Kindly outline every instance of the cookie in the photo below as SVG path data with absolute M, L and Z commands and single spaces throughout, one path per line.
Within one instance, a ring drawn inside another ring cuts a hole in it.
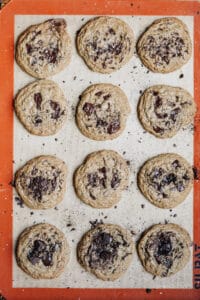
M 46 78 L 54 75 L 58 73 L 64 69 L 69 63 L 71 58 L 71 40 L 68 34 L 66 29 L 67 25 L 65 19 L 50 19 L 42 23 L 31 26 L 22 33 L 18 39 L 16 47 L 16 60 L 20 67 L 26 72 L 30 75 L 37 78 Z
M 52 135 L 58 132 L 65 122 L 67 114 L 67 104 L 63 92 L 55 82 L 48 80 L 40 80 L 32 83 L 20 90 L 15 99 L 15 110 L 18 117 L 21 122 L 27 130 L 31 133 L 36 135 L 43 136 Z
M 22 168 L 17 171 L 15 178 L 15 186 L 18 193 L 27 206 L 34 209 L 45 209 L 54 207 L 63 200 L 64 195 L 66 188 L 66 182 L 67 170 L 65 162 L 56 157 L 47 155 L 45 156 L 41 156 L 34 158 L 26 163 Z
M 77 124 L 80 130 L 83 134 L 89 138 L 96 140 L 109 140 L 113 139 L 117 137 L 122 133 L 125 128 L 127 119 L 129 114 L 131 110 L 126 96 L 122 90 L 118 87 L 111 84 L 98 84 L 92 85 L 86 89 L 80 97 L 80 100 L 77 108 L 76 117 Z
M 137 46 L 137 51 L 140 58 L 145 66 L 154 72 L 163 73 L 167 73 L 172 72 L 180 68 L 187 63 L 190 58 L 192 54 L 192 45 L 190 36 L 188 30 L 187 26 L 180 20 L 174 17 L 168 17 L 159 19 L 153 22 L 142 35 L 139 39 Z
M 190 251 L 191 241 L 190 237 L 188 233 L 185 229 L 178 225 L 174 224 L 159 224 L 153 226 L 148 230 L 144 234 L 139 242 L 138 247 L 138 251 L 139 257 L 145 269 L 149 272 L 156 276 L 165 277 L 169 276 L 176 273 L 185 267 L 188 262 L 190 258 Z
M 76 171 L 74 177 L 74 184 L 77 195 L 82 201 L 91 206 L 95 208 L 108 208 L 114 205 L 120 200 L 122 191 L 127 187 L 128 183 L 129 174 L 129 170 L 126 162 L 117 152 L 110 150 L 104 150 L 100 151 L 94 152 L 87 156 L 84 162 Z
M 97 277 L 103 280 L 113 281 L 120 277 L 128 268 L 131 262 L 134 250 L 134 244 L 131 236 L 129 232 L 120 226 L 111 224 L 100 224 L 86 233 L 81 240 L 78 245 L 77 254 L 79 263 L 89 272 L 93 273 Z
M 70 251 L 69 246 L 67 242 L 63 233 L 59 229 L 52 225 L 46 223 L 42 223 L 26 228 L 20 235 L 18 239 L 16 251 L 16 256 L 17 262 L 20 268 L 25 272 L 32 277 L 36 279 L 51 279 L 59 276 L 64 270 L 66 264 L 68 263 L 70 255 Z
M 173 136 L 182 128 L 190 123 L 192 123 L 196 109 L 194 101 L 191 95 L 185 90 L 183 88 L 164 85 L 156 85 L 152 86 L 145 90 L 140 99 L 138 107 L 138 115 L 141 122 L 145 130 L 160 138 L 169 138 Z
M 119 69 L 129 61 L 133 55 L 134 47 L 134 39 L 133 32 L 129 25 L 123 21 L 114 17 L 102 16 L 93 19 L 86 23 L 80 30 L 77 35 L 77 48 L 80 55 L 84 60 L 88 67 L 92 70 L 96 72 L 105 73 L 111 73 Z
M 146 198 L 153 204 L 158 207 L 163 208 L 172 208 L 183 202 L 189 193 L 192 187 L 193 181 L 193 172 L 192 168 L 188 162 L 181 156 L 177 154 L 173 153 L 169 153 L 156 156 L 150 159 L 144 164 L 139 172 L 138 177 L 138 185 L 141 191 Z

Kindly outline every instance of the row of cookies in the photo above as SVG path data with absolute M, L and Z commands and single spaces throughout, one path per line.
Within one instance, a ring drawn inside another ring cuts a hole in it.
M 128 62 L 133 55 L 135 41 L 133 31 L 131 27 L 123 21 L 114 17 L 102 16 L 90 20 L 78 31 L 76 39 L 77 50 L 89 68 L 95 72 L 106 73 L 111 73 L 120 68 Z M 69 63 L 71 58 L 72 48 L 71 39 L 66 29 L 67 25 L 65 19 L 51 19 L 42 23 L 31 26 L 22 33 L 17 41 L 16 54 L 16 60 L 21 68 L 33 77 L 40 78 L 46 78 L 59 72 L 65 68 Z M 166 73 L 171 72 L 179 68 L 187 62 L 191 56 L 192 50 L 191 41 L 187 27 L 182 21 L 173 17 L 159 19 L 152 23 L 141 36 L 137 43 L 137 52 L 144 65 L 154 72 Z
M 77 247 L 77 257 L 80 264 L 89 272 L 103 280 L 116 280 L 127 270 L 132 260 L 135 246 L 130 232 L 118 225 L 110 224 L 97 224 L 96 226 L 84 234 Z M 52 225 L 45 223 L 41 223 L 25 229 L 20 235 L 17 242 L 16 255 L 17 262 L 21 269 L 34 278 L 39 279 L 43 278 L 48 279 L 58 277 L 63 271 L 70 258 L 70 247 L 64 235 L 59 229 Z M 176 273 L 185 267 L 190 257 L 190 252 L 191 240 L 187 231 L 178 225 L 174 224 L 156 224 L 143 233 L 137 245 L 138 254 L 144 268 L 155 276 L 166 277 Z
M 85 203 L 96 208 L 110 208 L 120 200 L 122 191 L 128 186 L 129 178 L 129 171 L 127 163 L 117 152 L 110 150 L 103 150 L 89 154 L 81 166 L 74 172 L 74 185 L 77 196 Z M 170 153 L 159 155 L 148 160 L 141 168 L 138 174 L 138 186 L 145 197 L 152 203 L 158 207 L 163 208 L 173 208 L 183 201 L 187 196 L 192 188 L 193 178 L 193 172 L 192 168 L 186 160 L 178 154 Z M 17 171 L 15 178 L 15 186 L 21 198 L 30 208 L 39 209 L 45 209 L 55 207 L 59 202 L 63 200 L 66 188 L 67 167 L 63 161 L 53 156 L 38 156 L 30 161 Z
M 122 89 L 114 85 L 106 83 L 102 83 L 89 86 L 82 94 L 76 110 L 76 121 L 79 128 L 84 135 L 95 140 L 107 140 L 116 138 L 121 134 L 125 127 L 127 118 L 131 110 L 128 100 Z M 174 136 L 178 131 L 181 128 L 192 122 L 195 112 L 195 104 L 192 97 L 186 90 L 182 88 L 164 85 L 155 85 L 146 89 L 141 96 L 138 106 L 138 116 L 144 128 L 149 132 L 160 138 L 166 138 Z M 15 111 L 20 120 L 27 130 L 33 134 L 42 136 L 54 134 L 62 127 L 67 117 L 67 103 L 64 95 L 62 91 L 56 83 L 50 80 L 40 80 L 32 83 L 21 89 L 15 98 Z

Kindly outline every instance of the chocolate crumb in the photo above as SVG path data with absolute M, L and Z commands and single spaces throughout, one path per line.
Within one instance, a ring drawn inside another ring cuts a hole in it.
M 75 231 L 77 229 L 73 228 L 69 231 Z
M 146 291 L 146 293 L 151 293 L 152 290 L 147 288 Z
M 184 74 L 180 74 L 179 77 L 181 80 L 184 76 Z
M 24 206 L 22 199 L 20 197 L 16 196 L 15 199 L 16 202 L 18 206 L 20 206 L 22 209 Z
M 145 206 L 144 204 L 141 204 L 141 205 L 142 210 Z
M 193 167 L 194 180 L 199 180 L 199 170 L 195 167 Z
M 1 293 L 0 296 L 0 300 L 6 300 L 6 299 Z
M 103 224 L 103 220 L 101 219 L 98 221 L 97 219 L 93 221 L 89 221 L 89 222 L 91 226 L 91 228 L 95 228 L 97 225 L 102 224 Z

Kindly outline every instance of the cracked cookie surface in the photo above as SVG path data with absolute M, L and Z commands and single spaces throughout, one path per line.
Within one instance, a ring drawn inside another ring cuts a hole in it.
M 46 223 L 42 223 L 26 228 L 20 235 L 18 239 L 16 252 L 16 256 L 17 262 L 20 268 L 29 275 L 37 279 L 51 279 L 59 276 L 63 271 L 65 267 L 69 260 L 70 253 L 69 246 L 63 233 L 59 229 L 52 225 Z
M 190 36 L 187 27 L 180 19 L 172 17 L 168 17 L 154 21 L 141 36 L 137 44 L 137 51 L 140 58 L 145 66 L 154 72 L 163 73 L 167 73 L 175 71 L 188 62 L 192 54 L 192 45 Z
M 127 187 L 128 183 L 129 172 L 128 167 L 126 162 L 117 152 L 110 150 L 103 150 L 101 151 L 94 152 L 87 156 L 84 162 L 76 171 L 74 177 L 74 184 L 76 192 L 79 198 L 84 202 L 96 208 L 107 208 L 112 206 L 120 200 L 121 194 L 123 190 Z
M 65 162 L 56 157 L 46 155 L 48 156 L 41 156 L 34 158 L 26 163 L 22 168 L 17 171 L 15 178 L 15 186 L 18 193 L 27 206 L 34 209 L 45 209 L 54 207 L 63 200 L 64 195 L 66 188 L 66 182 L 67 170 Z
M 138 246 L 138 250 L 139 256 L 143 265 L 146 270 L 156 276 L 165 277 L 169 276 L 176 273 L 185 267 L 189 260 L 190 256 L 190 251 L 191 241 L 190 237 L 188 233 L 185 229 L 178 225 L 174 224 L 167 224 L 163 225 L 159 224 L 153 226 L 145 232 L 139 242 Z
M 50 80 L 39 80 L 41 81 L 36 81 L 26 86 L 20 90 L 15 98 L 15 110 L 18 117 L 21 122 L 28 131 L 33 134 L 43 136 L 52 135 L 58 132 L 64 124 L 66 120 L 67 114 L 67 104 L 63 93 L 59 86 L 54 82 Z
M 100 224 L 86 233 L 81 240 L 78 245 L 77 253 L 79 262 L 87 271 L 92 273 L 99 278 L 103 280 L 108 280 L 113 281 L 120 277 L 128 268 L 131 262 L 134 250 L 134 244 L 130 233 L 125 229 L 120 226 L 111 224 Z
M 148 160 L 142 167 L 139 172 L 138 177 L 138 185 L 141 191 L 146 198 L 153 204 L 161 208 L 172 208 L 183 202 L 189 193 L 192 187 L 193 181 L 193 172 L 192 168 L 188 162 L 181 156 L 173 153 L 169 153 L 156 156 Z
M 76 114 L 76 118 L 77 124 L 80 130 L 83 134 L 89 138 L 96 140 L 108 140 L 113 139 L 117 137 L 122 133 L 125 128 L 127 119 L 129 114 L 131 110 L 129 105 L 128 100 L 124 92 L 118 87 L 114 85 L 102 83 L 103 84 L 96 84 L 88 87 L 82 94 L 79 101 Z
M 110 73 L 120 68 L 129 61 L 133 54 L 134 48 L 134 39 L 133 32 L 129 25 L 123 21 L 117 18 L 111 17 L 103 16 L 92 19 L 88 22 L 82 27 L 78 33 L 77 38 L 77 45 L 78 51 L 80 55 L 84 60 L 88 67 L 94 71 L 102 73 Z
M 164 85 L 156 85 L 152 86 L 145 90 L 140 99 L 138 107 L 138 115 L 141 122 L 143 126 L 147 131 L 160 138 L 168 138 L 173 136 L 183 127 L 193 122 L 195 112 L 196 108 L 194 101 L 191 95 L 183 88 Z
M 66 29 L 67 25 L 65 20 L 60 18 L 61 19 L 50 19 L 44 22 L 39 24 L 33 25 L 26 29 L 20 36 L 17 42 L 16 51 L 16 60 L 20 67 L 30 75 L 37 78 L 46 78 L 56 74 L 61 71 L 69 64 L 71 57 L 71 40 L 68 34 Z

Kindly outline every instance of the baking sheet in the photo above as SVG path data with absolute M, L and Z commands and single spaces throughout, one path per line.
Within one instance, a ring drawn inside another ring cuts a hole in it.
M 73 49 L 73 55 L 70 65 L 62 72 L 51 78 L 58 83 L 65 93 L 69 105 L 67 122 L 58 134 L 50 137 L 40 137 L 29 134 L 15 117 L 14 122 L 14 172 L 28 160 L 42 154 L 49 154 L 56 155 L 65 161 L 68 167 L 67 190 L 64 200 L 56 208 L 43 211 L 37 211 L 24 207 L 20 207 L 15 200 L 16 195 L 14 191 L 13 236 L 15 241 L 22 230 L 36 223 L 47 222 L 54 224 L 64 232 L 71 248 L 71 259 L 64 272 L 59 278 L 51 280 L 35 280 L 24 273 L 16 264 L 15 258 L 13 255 L 13 287 L 43 287 L 112 288 L 192 288 L 192 254 L 190 261 L 182 271 L 169 278 L 155 278 L 144 270 L 140 263 L 136 251 L 131 265 L 127 272 L 119 279 L 114 282 L 103 282 L 85 271 L 78 263 L 76 257 L 76 246 L 81 237 L 91 226 L 89 222 L 97 219 L 110 223 L 119 224 L 135 232 L 133 239 L 137 241 L 142 231 L 153 224 L 167 221 L 179 224 L 187 229 L 192 237 L 193 219 L 193 195 L 192 191 L 185 201 L 172 211 L 156 208 L 146 200 L 137 188 L 136 175 L 140 166 L 149 158 L 163 152 L 175 152 L 183 156 L 192 164 L 193 160 L 193 131 L 191 125 L 185 130 L 181 130 L 175 137 L 165 140 L 158 139 L 144 131 L 137 118 L 136 109 L 140 92 L 151 85 L 160 83 L 183 87 L 193 94 L 193 56 L 188 63 L 179 70 L 172 73 L 163 75 L 150 72 L 143 66 L 136 54 L 127 65 L 120 70 L 110 75 L 106 75 L 95 73 L 89 70 L 77 53 L 74 44 Z M 121 201 L 114 207 L 109 209 L 94 209 L 81 202 L 76 196 L 72 184 L 73 173 L 77 166 L 81 164 L 87 154 L 100 149 L 112 149 L 117 151 L 130 161 L 131 174 L 129 187 L 122 195 Z M 75 108 L 78 101 L 78 97 L 86 87 L 92 84 L 105 82 L 112 83 L 120 86 L 127 94 L 132 110 L 125 130 L 122 135 L 113 141 L 99 142 L 88 139 L 79 132 L 74 119 Z M 119 16 L 133 28 L 136 40 L 143 31 L 157 16 Z M 16 15 L 15 20 L 15 40 L 22 31 L 31 25 L 56 16 Z M 74 43 L 75 32 L 89 19 L 94 16 L 65 16 L 68 26 L 68 30 Z M 15 62 L 14 69 L 14 87 L 15 93 L 25 85 L 35 80 L 22 71 Z M 193 17 L 180 17 L 189 27 L 191 37 L 193 40 Z

